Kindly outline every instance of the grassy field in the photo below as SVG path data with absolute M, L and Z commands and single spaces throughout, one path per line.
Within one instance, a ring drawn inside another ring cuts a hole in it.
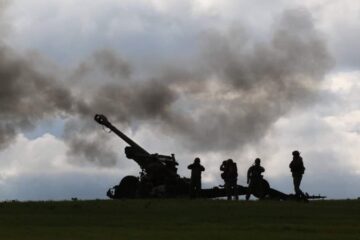
M 96 201 L 40 202 L 8 202 L 0 203 L 0 239 L 34 239 L 38 240 L 47 239 L 55 240 L 60 239 L 68 240 L 75 239 L 102 239 L 106 240 L 117 239 L 222 239 L 323 239 L 360 239 L 360 201 L 353 200 L 343 201 L 315 201 L 308 203 L 260 201 L 247 202 L 243 201 L 231 202 L 220 200 L 141 200 L 105 201 Z

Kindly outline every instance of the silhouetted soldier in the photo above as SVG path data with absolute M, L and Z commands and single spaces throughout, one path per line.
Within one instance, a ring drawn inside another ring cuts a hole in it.
M 194 161 L 194 163 L 189 165 L 188 167 L 191 171 L 190 191 L 190 197 L 197 197 L 200 195 L 201 187 L 201 172 L 206 170 L 205 169 L 200 163 L 200 159 L 199 158 L 195 158 Z
M 237 178 L 238 177 L 237 166 L 235 162 L 234 163 L 232 159 L 229 159 L 224 161 L 220 167 L 220 170 L 224 172 L 220 176 L 224 179 L 226 192 L 227 194 L 227 199 L 230 200 L 232 199 L 232 195 L 234 195 L 235 199 L 238 200 Z
M 291 170 L 292 174 L 294 187 L 295 193 L 298 198 L 302 198 L 305 197 L 304 193 L 301 191 L 300 186 L 303 174 L 304 174 L 305 169 L 302 158 L 299 151 L 292 151 L 293 159 L 290 164 L 289 166 Z
M 261 160 L 258 158 L 256 158 L 254 164 L 248 169 L 247 176 L 248 190 L 247 194 L 246 195 L 246 200 L 249 200 L 250 196 L 260 184 L 262 179 L 262 175 L 261 175 L 265 170 L 261 165 L 260 167 Z

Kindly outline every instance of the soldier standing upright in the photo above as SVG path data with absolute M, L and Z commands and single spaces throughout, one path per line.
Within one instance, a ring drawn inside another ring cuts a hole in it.
M 266 170 L 261 166 L 260 165 L 261 161 L 260 158 L 256 158 L 254 164 L 248 169 L 247 176 L 248 190 L 247 194 L 246 195 L 246 200 L 249 200 L 250 196 L 256 189 L 257 188 L 259 188 L 259 184 L 261 184 L 262 176 L 261 174 Z
M 236 200 L 238 200 L 238 196 L 237 179 L 238 175 L 237 166 L 235 162 L 234 163 L 232 159 L 229 159 L 224 161 L 220 167 L 220 170 L 224 172 L 220 176 L 224 179 L 226 192 L 227 194 L 227 200 L 231 200 L 233 195 Z
M 194 159 L 194 163 L 189 165 L 188 167 L 191 171 L 190 191 L 190 197 L 192 198 L 197 197 L 200 195 L 201 187 L 201 172 L 206 170 L 205 169 L 200 163 L 200 160 L 198 157 Z
M 289 166 L 292 173 L 294 187 L 295 193 L 298 198 L 302 198 L 305 197 L 304 193 L 301 191 L 300 186 L 301 182 L 305 169 L 302 158 L 300 155 L 300 152 L 296 150 L 292 152 L 293 158 Z

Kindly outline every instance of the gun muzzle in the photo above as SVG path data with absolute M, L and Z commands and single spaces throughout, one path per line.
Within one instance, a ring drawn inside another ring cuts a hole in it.
M 96 114 L 94 118 L 94 120 L 100 124 L 104 125 L 104 124 L 108 122 L 107 118 L 103 115 L 101 114 Z

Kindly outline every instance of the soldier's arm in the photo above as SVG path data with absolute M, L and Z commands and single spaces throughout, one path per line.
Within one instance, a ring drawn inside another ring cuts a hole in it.
M 223 171 L 225 170 L 225 167 L 223 163 L 220 167 L 220 170 Z
M 301 167 L 304 172 L 305 169 L 304 164 L 302 158 L 300 158 Z
M 189 164 L 191 165 L 188 165 L 188 169 L 192 169 L 193 168 L 193 164 Z

